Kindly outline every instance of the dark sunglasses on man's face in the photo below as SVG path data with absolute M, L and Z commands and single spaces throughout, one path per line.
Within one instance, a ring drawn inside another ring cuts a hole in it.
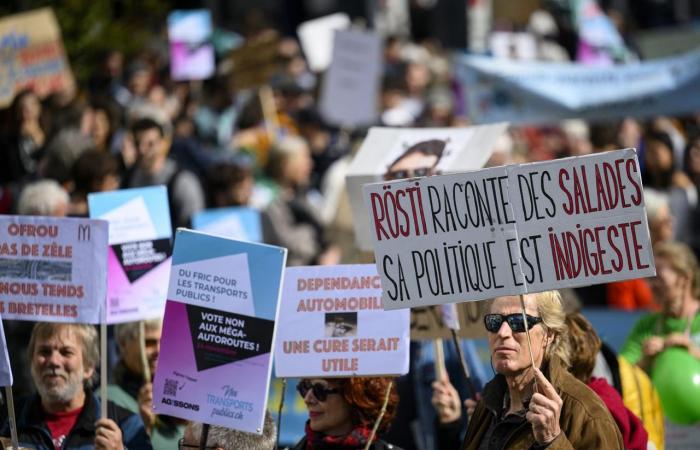
M 504 321 L 506 321 L 513 332 L 520 333 L 525 331 L 525 325 L 522 313 L 516 313 L 508 315 L 496 314 L 488 314 L 484 316 L 484 322 L 486 330 L 492 333 L 497 333 L 500 329 Z M 526 315 L 528 328 L 532 328 L 537 324 L 542 322 L 542 318 L 529 315 Z
M 310 390 L 318 401 L 325 402 L 329 394 L 339 393 L 341 389 L 335 388 L 330 388 L 320 383 L 313 383 L 308 380 L 301 380 L 297 385 L 297 390 L 303 399 L 304 398 Z
M 409 169 L 405 169 L 397 170 L 389 172 L 384 176 L 387 181 L 392 180 L 404 179 L 409 178 L 424 177 L 432 174 L 432 167 L 425 167 L 423 168 Z

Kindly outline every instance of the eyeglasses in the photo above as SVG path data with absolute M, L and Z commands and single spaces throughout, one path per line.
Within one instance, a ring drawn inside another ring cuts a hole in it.
M 316 399 L 321 402 L 325 402 L 329 394 L 333 394 L 340 393 L 340 389 L 336 388 L 329 388 L 320 383 L 312 383 L 308 380 L 302 380 L 297 384 L 296 388 L 302 398 L 305 398 L 308 392 L 311 391 Z
M 506 321 L 513 332 L 520 333 L 525 332 L 525 324 L 522 313 L 517 313 L 515 314 L 506 315 L 498 314 L 488 314 L 484 316 L 484 322 L 486 330 L 492 333 L 497 333 L 500 329 L 504 321 Z M 526 315 L 528 328 L 532 328 L 537 324 L 542 322 L 542 318 L 529 315 Z
M 188 444 L 184 442 L 186 441 L 182 437 L 178 442 L 178 450 L 193 449 L 198 449 L 201 447 L 198 445 Z M 217 446 L 206 446 L 205 449 L 210 450 L 214 450 L 218 448 Z
M 392 171 L 386 173 L 385 178 L 387 181 L 392 180 L 421 177 L 428 176 L 433 174 L 433 168 L 429 167 L 423 167 L 425 168 L 408 169 L 404 169 Z

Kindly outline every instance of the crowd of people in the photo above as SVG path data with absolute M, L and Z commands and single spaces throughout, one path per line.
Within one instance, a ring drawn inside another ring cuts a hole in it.
M 257 89 L 238 89 L 235 77 L 223 70 L 204 82 L 173 81 L 166 60 L 150 46 L 128 57 L 116 50 L 106 53 L 88 80 L 42 99 L 29 88 L 16 94 L 11 105 L 0 113 L 0 214 L 86 217 L 88 193 L 156 185 L 166 185 L 173 229 L 191 226 L 193 215 L 209 207 L 248 206 L 262 211 L 262 241 L 287 248 L 289 266 L 371 262 L 373 257 L 354 246 L 353 218 L 344 184 L 345 172 L 367 130 L 336 127 L 326 122 L 317 107 L 321 76 L 310 70 L 297 38 L 280 35 L 274 27 L 259 23 L 244 32 L 247 42 L 278 34 L 276 72 L 264 83 L 272 92 L 275 116 L 270 118 Z M 592 123 L 572 118 L 548 125 L 512 126 L 500 139 L 487 164 L 491 166 L 583 155 L 620 148 L 637 148 L 657 276 L 561 292 L 550 291 L 526 296 L 524 313 L 517 297 L 495 298 L 484 317 L 494 378 L 473 398 L 462 398 L 448 376 L 434 381 L 431 399 L 437 416 L 435 449 L 663 449 L 663 411 L 648 378 L 656 357 L 669 347 L 681 347 L 700 361 L 700 246 L 698 193 L 700 189 L 700 112 L 683 116 L 631 117 Z M 92 326 L 38 323 L 34 326 L 5 321 L 18 393 L 29 395 L 16 404 L 20 442 L 42 449 L 100 449 L 199 448 L 203 425 L 153 414 L 151 374 L 155 373 L 162 321 L 145 322 L 146 357 L 150 367 L 145 371 L 137 340 L 138 324 L 123 324 L 114 330 L 119 356 L 111 375 L 107 418 L 99 418 L 100 399 L 93 391 L 98 361 L 97 334 Z M 404 407 L 396 390 L 401 381 L 388 378 L 302 379 L 296 386 L 310 417 L 294 449 L 365 449 L 400 449 L 388 436 L 404 435 L 398 443 L 410 450 L 409 432 L 395 428 Z M 461 96 L 462 89 L 451 69 L 449 52 L 431 40 L 413 41 L 401 35 L 386 37 L 377 125 L 401 127 L 461 127 L 470 125 Z M 632 330 L 618 357 L 600 338 L 580 310 L 583 305 L 649 311 Z M 208 432 L 206 449 L 274 449 L 277 431 L 269 414 L 261 437 L 213 426 Z M 560 48 L 560 58 L 575 59 L 575 50 L 563 42 L 556 18 L 540 10 L 531 32 L 544 20 L 549 26 L 545 41 Z M 0 434 L 10 436 L 7 419 Z M 653 401 L 633 403 L 644 395 Z

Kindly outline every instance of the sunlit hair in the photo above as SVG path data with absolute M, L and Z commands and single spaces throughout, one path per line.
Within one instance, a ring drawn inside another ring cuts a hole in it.
M 39 322 L 34 325 L 27 350 L 28 360 L 33 361 L 37 343 L 48 339 L 59 334 L 65 329 L 77 337 L 81 345 L 83 365 L 85 369 L 95 369 L 98 363 L 99 358 L 98 341 L 98 334 L 94 325 L 82 324 L 74 324 L 43 322 Z M 91 387 L 93 379 L 85 379 L 86 387 Z
M 691 292 L 694 298 L 700 298 L 700 275 L 698 266 L 698 262 L 692 250 L 685 244 L 678 242 L 663 242 L 654 247 L 654 254 L 655 258 L 662 258 L 668 261 L 674 271 L 688 278 L 691 282 Z
M 353 424 L 372 428 L 380 413 L 389 383 L 393 381 L 386 411 L 382 418 L 378 429 L 380 433 L 387 430 L 394 417 L 399 399 L 396 386 L 395 379 L 388 377 L 358 377 L 354 378 L 333 379 L 328 381 L 336 383 L 341 390 L 343 398 L 350 404 Z
M 543 325 L 551 336 L 552 340 L 545 354 L 548 363 L 553 357 L 557 358 L 564 367 L 568 368 L 571 364 L 570 353 L 570 345 L 563 306 L 560 293 L 555 290 L 530 294 L 525 298 L 531 298 L 535 304 L 539 315 L 542 319 Z
M 592 374 L 596 363 L 596 358 L 601 346 L 601 341 L 591 323 L 580 313 L 577 312 L 566 315 L 566 322 L 570 336 L 571 350 L 570 354 L 571 362 L 571 366 L 569 370 L 572 375 L 581 381 L 587 384 L 590 380 Z
M 220 426 L 212 425 L 209 429 L 206 445 L 209 448 L 221 448 L 225 450 L 236 450 L 240 449 L 251 450 L 270 450 L 275 448 L 277 432 L 275 424 L 270 414 L 266 410 L 263 429 L 261 435 L 225 428 Z M 189 443 L 191 445 L 199 444 L 199 440 L 202 432 L 202 424 L 197 422 L 191 422 L 188 426 L 190 433 L 198 441 Z
M 132 341 L 138 338 L 139 328 L 139 321 L 129 322 L 120 324 L 115 327 L 116 340 L 121 350 L 127 345 L 129 341 Z M 162 319 L 158 318 L 144 321 L 144 332 L 159 330 L 162 328 Z
M 298 155 L 309 151 L 309 147 L 306 141 L 302 138 L 294 136 L 286 136 L 275 143 L 271 149 L 266 169 L 268 175 L 272 178 L 278 181 L 282 180 L 285 176 L 286 169 L 288 162 Z

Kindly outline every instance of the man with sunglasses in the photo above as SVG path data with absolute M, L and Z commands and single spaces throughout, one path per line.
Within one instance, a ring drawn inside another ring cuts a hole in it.
M 620 433 L 609 412 L 597 396 L 567 371 L 571 352 L 560 296 L 557 291 L 549 291 L 525 296 L 525 316 L 518 296 L 496 298 L 483 320 L 488 336 L 492 367 L 496 375 L 485 387 L 479 402 L 467 401 L 466 406 L 472 412 L 463 449 L 468 450 L 523 449 L 590 449 L 623 450 L 623 445 Z M 459 444 L 452 443 L 451 448 L 459 448 Z M 526 330 L 529 330 L 529 345 Z

